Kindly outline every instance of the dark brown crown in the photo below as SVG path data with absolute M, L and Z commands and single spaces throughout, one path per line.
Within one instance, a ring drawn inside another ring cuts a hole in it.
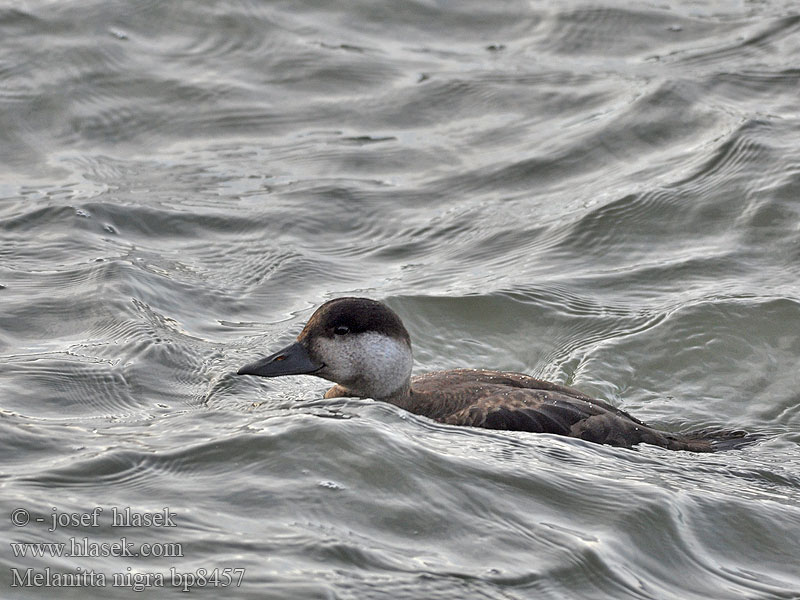
M 344 327 L 351 333 L 374 332 L 405 340 L 410 346 L 410 337 L 399 316 L 386 305 L 378 301 L 366 298 L 350 297 L 344 297 L 331 300 L 323 304 L 315 311 L 298 337 L 303 340 L 309 336 L 317 336 L 334 337 L 337 331 Z

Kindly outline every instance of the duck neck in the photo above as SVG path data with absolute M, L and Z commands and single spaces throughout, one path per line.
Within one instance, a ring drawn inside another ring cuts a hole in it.
M 414 400 L 413 393 L 409 379 L 404 385 L 391 395 L 385 398 L 381 398 L 381 400 L 392 404 L 410 412 L 416 412 L 414 409 Z

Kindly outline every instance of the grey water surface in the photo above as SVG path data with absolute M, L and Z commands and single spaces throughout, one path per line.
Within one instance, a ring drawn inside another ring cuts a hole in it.
M 341 2 L 29 0 L 0 8 L 0 598 L 166 598 L 179 597 L 301 599 L 800 599 L 800 10 L 795 1 L 521 2 L 345 0 Z M 448 427 L 369 399 L 322 400 L 327 383 L 307 376 L 271 380 L 234 376 L 237 368 L 291 341 L 318 304 L 344 294 L 383 299 L 404 318 L 413 340 L 417 374 L 441 368 L 480 367 L 519 371 L 575 386 L 664 429 L 731 428 L 760 433 L 760 441 L 740 450 L 702 455 L 643 446 L 630 451 L 554 436 Z

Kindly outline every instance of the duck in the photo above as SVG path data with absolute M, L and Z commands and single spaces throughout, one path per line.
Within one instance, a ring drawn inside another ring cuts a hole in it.
M 362 297 L 341 297 L 325 302 L 316 309 L 294 342 L 266 357 L 241 367 L 236 374 L 271 378 L 292 375 L 313 375 L 336 384 L 324 393 L 324 398 L 355 397 L 387 402 L 415 414 L 449 425 L 560 435 L 628 449 L 642 443 L 672 450 L 708 452 L 739 447 L 748 441 L 746 431 L 702 430 L 680 434 L 656 429 L 615 406 L 568 386 L 539 379 L 523 373 L 461 368 L 412 376 L 413 357 L 410 336 L 399 316 L 383 302 Z

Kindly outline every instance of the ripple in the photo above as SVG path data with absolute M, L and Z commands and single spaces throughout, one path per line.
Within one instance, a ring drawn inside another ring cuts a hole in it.
M 651 8 L 646 11 L 591 6 L 579 9 L 559 11 L 554 17 L 545 46 L 551 52 L 561 55 L 591 55 L 602 52 L 604 56 L 620 56 L 630 61 L 631 55 L 647 56 L 656 47 L 663 46 L 668 48 L 682 42 L 686 44 L 686 34 L 676 41 L 675 28 L 679 27 L 681 32 L 686 31 L 692 41 L 716 33 L 712 24 L 693 19 L 682 18 L 677 11 L 655 10 Z
M 796 51 L 796 33 L 800 26 L 800 18 L 795 15 L 782 15 L 777 17 L 770 15 L 766 18 L 739 21 L 738 26 L 731 27 L 729 34 L 701 48 L 686 49 L 671 56 L 669 60 L 678 60 L 681 66 L 694 68 L 705 67 L 713 69 L 735 58 L 740 64 L 740 69 L 747 69 L 747 65 L 752 64 L 763 68 L 765 63 L 771 66 L 774 57 L 781 54 L 774 52 L 776 48 Z M 778 62 L 778 66 L 783 66 L 782 62 Z
M 695 194 L 706 194 L 714 190 L 723 181 L 730 183 L 751 179 L 753 175 L 753 166 L 764 162 L 770 153 L 770 148 L 758 139 L 769 126 L 759 121 L 751 121 L 744 123 L 721 144 L 712 151 L 706 162 L 687 178 L 674 183 L 675 187 L 689 191 Z M 762 172 L 760 175 L 770 176 Z
M 59 418 L 83 420 L 88 416 L 92 418 L 124 418 L 136 410 L 138 404 L 132 395 L 124 374 L 106 362 L 88 357 L 65 354 L 61 356 L 53 355 L 28 356 L 23 359 L 6 358 L 4 362 L 9 376 L 21 379 L 25 383 L 14 387 L 14 401 L 5 404 L 5 408 L 25 413 L 44 414 Z

